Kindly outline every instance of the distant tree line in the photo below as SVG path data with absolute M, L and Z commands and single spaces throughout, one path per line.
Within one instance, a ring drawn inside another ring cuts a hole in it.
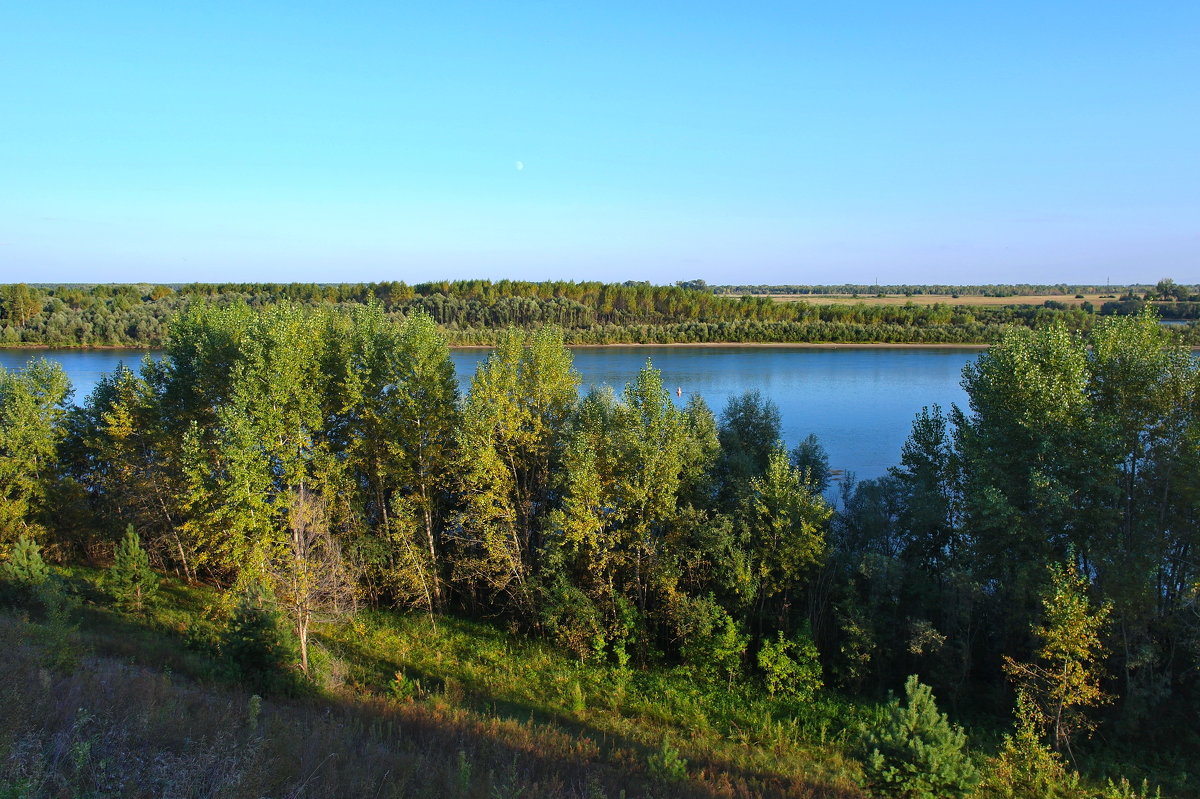
M 1140 299 L 1127 299 L 1123 300 L 1105 302 L 1101 307 L 1100 314 L 1105 315 L 1136 315 L 1142 312 L 1146 307 L 1153 308 L 1160 318 L 1171 320 L 1200 320 L 1200 301 L 1157 302 Z
M 1196 294 L 1197 287 L 1182 286 L 1169 278 L 1165 278 L 1154 287 L 1136 283 L 1131 286 L 1097 286 L 1093 284 L 1053 283 L 988 283 L 975 286 L 961 286 L 951 283 L 844 283 L 827 286 L 811 286 L 807 284 L 788 284 L 782 287 L 771 284 L 746 284 L 742 286 L 709 286 L 705 281 L 682 281 L 677 286 L 708 289 L 717 294 L 830 295 L 874 296 L 878 294 L 917 296 L 997 296 L 1001 298 L 1021 298 L 1027 296 L 1061 295 L 1066 296 L 1093 294 L 1117 296 L 1141 296 L 1146 299 L 1185 300 Z
M 32 540 L 61 560 L 132 558 L 131 524 L 157 567 L 194 582 L 274 598 L 303 645 L 311 622 L 331 608 L 361 602 L 491 618 L 553 640 L 576 657 L 626 666 L 670 662 L 706 681 L 762 680 L 766 690 L 808 695 L 830 684 L 852 694 L 878 697 L 916 673 L 959 711 L 1016 712 L 1019 733 L 1009 741 L 1012 769 L 1064 762 L 1098 724 L 1110 744 L 1148 743 L 1164 752 L 1196 752 L 1200 689 L 1200 364 L 1150 314 L 1100 319 L 1085 337 L 1056 322 L 1036 329 L 1011 328 L 963 372 L 969 407 L 921 411 L 891 473 L 874 481 L 843 477 L 837 511 L 824 497 L 833 475 L 815 436 L 785 451 L 777 407 L 755 392 L 732 398 L 718 416 L 698 396 L 677 405 L 650 363 L 623 389 L 578 393 L 579 378 L 559 327 L 507 328 L 460 398 L 445 334 L 429 314 L 412 313 L 396 326 L 378 303 L 343 311 L 275 301 L 263 308 L 200 302 L 173 317 L 162 360 L 109 374 L 79 406 L 67 405 L 69 386 L 60 368 L 46 360 L 0 376 L 0 550 L 24 553 Z
M 642 283 L 475 281 L 410 284 L 399 282 L 364 284 L 238 284 L 39 286 L 20 284 L 0 286 L 0 345 L 163 347 L 171 320 L 197 302 L 262 308 L 285 302 L 305 307 L 350 309 L 373 304 L 396 323 L 413 314 L 428 314 L 446 334 L 451 344 L 495 344 L 509 325 L 532 329 L 550 324 L 561 329 L 567 344 L 766 342 L 803 342 L 986 343 L 996 339 L 1005 325 L 1039 328 L 1059 321 L 1077 332 L 1089 330 L 1096 318 L 1091 307 L 1073 308 L 1051 301 L 1039 306 L 896 305 L 779 303 L 767 297 L 717 295 L 696 281 L 681 286 L 658 286 Z M 1188 303 L 1161 303 L 1164 317 L 1181 318 Z M 1184 327 L 1173 334 L 1200 343 L 1200 331 Z M 1126 313 L 1136 308 L 1117 302 L 1106 313 Z
M 875 284 L 862 284 L 810 285 L 806 284 L 776 285 L 766 284 L 712 286 L 711 291 L 720 294 L 810 295 L 854 295 L 873 296 L 877 294 L 918 296 L 931 295 L 1005 297 L 1052 295 L 1072 296 L 1076 294 L 1111 294 L 1115 296 L 1131 292 L 1142 292 L 1152 287 L 1142 285 L 1120 286 L 1077 284 L 984 284 L 970 285 L 948 284 Z M 680 285 L 708 285 L 701 281 L 688 281 Z

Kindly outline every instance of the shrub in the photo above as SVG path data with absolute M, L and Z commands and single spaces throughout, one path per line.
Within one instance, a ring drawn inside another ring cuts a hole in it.
M 37 586 L 35 590 L 36 599 L 43 609 L 42 623 L 33 625 L 34 638 L 43 646 L 43 662 L 47 667 L 65 672 L 73 671 L 78 666 L 82 652 L 78 624 L 73 618 L 81 603 L 79 598 L 61 578 L 51 577 Z
M 809 699 L 823 686 L 819 654 L 811 636 L 805 631 L 794 640 L 786 638 L 781 630 L 776 641 L 764 640 L 758 654 L 758 664 L 763 673 L 769 693 L 788 695 L 802 699 Z
M 731 684 L 741 671 L 742 659 L 749 641 L 732 617 L 710 596 L 706 598 L 682 598 L 673 612 L 675 624 L 680 640 L 680 654 L 683 662 L 695 677 L 706 680 L 725 679 Z
M 1038 734 L 1031 699 L 1023 692 L 1018 692 L 1017 728 L 1013 734 L 1005 736 L 1000 752 L 990 763 L 990 768 L 981 786 L 981 794 L 996 799 L 1021 799 L 1037 797 L 1041 799 L 1066 799 L 1078 794 L 1078 777 L 1066 768 L 1061 757 L 1042 742 Z
M 1138 788 L 1123 777 L 1116 781 L 1110 779 L 1099 789 L 1082 787 L 1079 774 L 1068 767 L 1063 757 L 1043 742 L 1038 732 L 1040 712 L 1034 700 L 1024 691 L 1018 690 L 1016 715 L 1017 723 L 1014 733 L 1005 735 L 1000 753 L 989 761 L 989 768 L 979 788 L 979 795 L 988 799 L 1161 799 L 1161 790 L 1152 791 L 1145 780 Z
M 113 566 L 106 572 L 105 581 L 109 591 L 115 599 L 118 606 L 131 611 L 142 611 L 158 588 L 159 580 L 156 574 L 150 569 L 148 557 L 132 525 L 128 525 L 124 539 L 116 547 Z
M 542 592 L 542 622 L 557 644 L 583 662 L 603 652 L 606 642 L 605 628 L 600 612 L 585 592 L 560 577 Z
M 867 731 L 864 742 L 867 753 L 864 769 L 867 786 L 875 793 L 909 799 L 935 799 L 939 797 L 965 796 L 970 793 L 978 780 L 976 771 L 965 750 L 966 736 L 960 727 L 950 724 L 945 714 L 939 713 L 931 689 L 919 681 L 916 675 L 910 675 L 905 686 L 906 702 L 903 706 L 898 698 L 893 697 L 888 704 L 885 718 L 878 728 Z

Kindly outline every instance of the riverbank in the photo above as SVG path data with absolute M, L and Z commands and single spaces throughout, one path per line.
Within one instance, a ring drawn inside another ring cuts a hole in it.
M 912 343 L 878 342 L 684 342 L 658 343 L 627 342 L 622 343 L 588 344 L 567 344 L 569 349 L 660 348 L 702 348 L 706 347 L 761 348 L 842 349 L 942 349 L 981 350 L 990 347 L 988 343 L 939 343 L 917 342 Z M 22 343 L 0 345 L 0 350 L 17 351 L 25 350 L 44 351 L 122 351 L 146 353 L 160 351 L 161 348 L 112 345 L 58 345 Z M 485 350 L 496 349 L 493 344 L 451 344 L 450 350 Z
M 84 351 L 129 351 L 150 352 L 162 348 L 157 348 L 146 346 L 116 345 L 76 345 L 54 344 L 19 342 L 21 343 L 6 343 L 0 344 L 0 351 L 9 350 L 51 350 Z
M 627 343 L 595 344 L 567 344 L 568 349 L 604 349 L 627 348 L 643 349 L 652 348 L 761 348 L 784 349 L 788 348 L 803 349 L 945 349 L 980 350 L 988 348 L 990 344 L 968 343 L 893 343 L 878 342 L 856 343 L 834 342 L 693 342 L 647 343 Z M 449 349 L 458 350 L 494 349 L 494 345 L 451 345 Z

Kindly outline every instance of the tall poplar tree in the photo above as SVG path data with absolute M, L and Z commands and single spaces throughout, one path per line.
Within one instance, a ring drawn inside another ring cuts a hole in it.
M 648 363 L 616 399 L 609 390 L 593 391 L 585 398 L 575 416 L 560 479 L 563 495 L 561 509 L 552 514 L 551 523 L 567 574 L 599 608 L 612 635 L 623 635 L 622 603 L 636 610 L 644 625 L 668 624 L 673 611 L 686 615 L 690 605 L 679 586 L 697 529 L 709 524 L 703 513 L 682 503 L 689 497 L 700 496 L 715 456 L 716 440 L 712 415 L 702 401 L 692 400 L 684 410 L 677 408 L 663 385 L 661 373 Z
M 507 597 L 509 605 L 529 614 L 532 601 L 530 580 L 536 569 L 544 522 L 554 505 L 553 477 L 564 455 L 566 422 L 577 401 L 578 376 L 559 329 L 548 327 L 529 333 L 510 327 L 495 350 L 477 370 L 464 406 L 458 445 L 462 457 L 459 487 L 463 509 L 457 518 L 455 535 L 459 544 L 455 559 L 455 574 L 470 586 Z
M 390 434 L 387 445 L 393 488 L 390 503 L 392 514 L 385 529 L 401 554 L 397 577 L 409 585 L 408 594 L 422 597 L 430 609 L 439 609 L 444 601 L 443 569 L 444 551 L 443 531 L 452 485 L 452 465 L 458 461 L 457 439 L 459 421 L 457 381 L 446 340 L 428 315 L 421 314 L 408 317 L 399 331 L 398 345 L 387 361 L 389 381 L 378 400 Z
M 969 397 L 971 414 L 954 413 L 958 450 L 964 466 L 963 499 L 964 522 L 970 542 L 972 567 L 981 582 L 992 582 L 996 644 L 1002 652 L 1018 645 L 1027 635 L 1026 621 L 1036 613 L 1042 564 L 1061 558 L 1072 544 L 1086 557 L 1104 489 L 1104 468 L 1089 395 L 1086 346 L 1080 338 L 1059 325 L 1039 330 L 1013 329 L 963 371 L 963 385 Z
M 58 448 L 64 434 L 65 403 L 71 392 L 70 384 L 60 365 L 45 359 L 37 359 L 21 370 L 7 371 L 0 367 L 0 545 L 12 544 L 21 535 L 39 535 L 44 529 L 40 515 L 44 510 L 48 491 L 58 474 Z
M 756 611 L 765 614 L 772 605 L 775 609 L 774 626 L 786 627 L 788 611 L 797 594 L 824 558 L 828 528 L 833 512 L 821 496 L 810 490 L 804 473 L 792 465 L 784 445 L 779 442 L 769 454 L 765 472 L 751 479 L 742 512 L 748 536 L 747 548 L 751 554 L 752 572 L 757 581 Z
M 293 306 L 282 305 L 269 308 L 253 318 L 242 336 L 229 377 L 228 395 L 215 407 L 213 428 L 203 430 L 197 422 L 184 435 L 183 465 L 188 479 L 188 518 L 184 525 L 196 539 L 198 549 L 208 554 L 211 566 L 229 576 L 236 576 L 246 564 L 273 560 L 286 541 L 288 498 L 295 489 L 333 494 L 338 478 L 338 464 L 330 455 L 324 431 L 321 397 L 325 379 L 318 366 L 319 329 L 313 314 Z

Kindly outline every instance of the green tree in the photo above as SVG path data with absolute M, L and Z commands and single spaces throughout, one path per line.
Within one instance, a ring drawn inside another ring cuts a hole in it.
M 429 315 L 415 312 L 398 325 L 374 302 L 347 315 L 330 314 L 325 321 L 326 418 L 324 432 L 333 458 L 344 464 L 345 482 L 356 487 L 351 501 L 356 517 L 348 551 L 359 564 L 370 595 L 385 593 L 394 601 L 434 610 L 444 603 L 445 519 L 451 503 L 454 471 L 447 465 L 456 461 L 459 418 L 457 381 L 445 338 Z
M 1186 288 L 1175 283 L 1173 279 L 1169 278 L 1165 278 L 1156 283 L 1155 292 L 1158 298 L 1165 300 L 1184 300 L 1187 296 Z
M 720 418 L 719 432 L 720 456 L 717 466 L 723 501 L 731 506 L 744 494 L 751 479 L 759 475 L 767 468 L 768 460 L 780 437 L 781 423 L 777 405 L 758 391 L 754 390 L 729 398 Z
M 758 665 L 764 676 L 768 693 L 781 694 L 808 700 L 823 687 L 822 671 L 818 651 L 807 628 L 794 638 L 789 638 L 779 631 L 775 640 L 767 639 L 762 642 L 757 657 Z
M 444 551 L 442 532 L 444 516 L 449 503 L 450 472 L 444 467 L 458 459 L 456 434 L 459 426 L 457 381 L 445 338 L 428 315 L 415 315 L 406 319 L 400 331 L 398 345 L 389 363 L 392 383 L 382 392 L 390 429 L 389 454 L 395 481 L 392 504 L 396 512 L 392 534 L 411 555 L 409 562 L 413 570 L 407 580 L 410 585 L 419 585 L 431 608 L 438 609 L 444 602 L 441 567 Z
M 211 428 L 202 428 L 197 419 L 184 434 L 183 467 L 187 482 L 184 528 L 220 576 L 235 578 L 257 549 L 280 553 L 288 548 L 288 517 L 292 492 L 306 488 L 335 496 L 329 487 L 340 484 L 342 464 L 331 456 L 323 406 L 327 377 L 322 371 L 320 319 L 295 306 L 279 305 L 251 318 L 242 331 L 227 384 L 227 394 L 218 398 Z M 235 325 L 228 335 L 237 335 L 243 320 L 217 318 L 218 326 Z
M 65 404 L 71 392 L 69 382 L 59 363 L 37 358 L 22 370 L 8 371 L 0 368 L 0 545 L 10 543 L 23 534 L 39 535 L 44 529 L 41 517 L 46 509 L 47 494 L 58 477 L 58 448 L 64 433 Z
M 5 323 L 14 327 L 19 327 L 23 325 L 43 310 L 43 302 L 39 292 L 25 284 L 21 283 L 4 286 L 0 290 L 0 306 L 3 310 Z
M 1191 600 L 1187 584 L 1200 576 L 1193 559 L 1178 556 L 1200 544 L 1200 482 L 1194 478 L 1200 468 L 1200 420 L 1195 411 L 1195 398 L 1200 395 L 1200 365 L 1188 350 L 1173 345 L 1152 311 L 1136 316 L 1106 318 L 1097 325 L 1088 355 L 1090 378 L 1088 390 L 1095 410 L 1093 422 L 1105 446 L 1102 453 L 1109 470 L 1109 490 L 1103 497 L 1107 517 L 1085 549 L 1099 595 L 1112 602 L 1110 642 L 1120 680 L 1124 721 L 1157 727 L 1155 714 L 1168 693 L 1170 653 L 1179 647 L 1180 620 Z
M 680 606 L 675 612 L 677 619 L 677 633 L 681 641 L 680 656 L 693 675 L 702 679 L 725 679 L 730 686 L 742 670 L 742 665 L 749 643 L 749 638 L 730 614 L 710 596 L 700 598 L 680 597 Z
M 815 434 L 809 434 L 790 452 L 791 464 L 803 475 L 805 484 L 815 493 L 822 493 L 829 487 L 833 474 L 830 468 L 828 455 Z
M 547 327 L 530 334 L 511 327 L 476 373 L 464 406 L 457 447 L 462 457 L 459 488 L 463 509 L 456 519 L 458 546 L 454 566 L 456 575 L 467 585 L 506 598 L 510 608 L 520 609 L 523 618 L 532 618 L 532 586 L 545 520 L 554 507 L 552 487 L 566 444 L 566 422 L 576 403 L 579 378 L 560 330 Z
M 903 511 L 899 520 L 907 560 L 934 574 L 938 574 L 956 562 L 964 548 L 959 520 L 959 506 L 957 465 L 948 428 L 948 419 L 936 405 L 931 408 L 923 408 L 914 420 L 911 432 L 901 449 L 901 466 L 890 469 L 889 473 L 898 480 L 904 492 Z
M 666 603 L 674 590 L 675 553 L 667 546 L 668 532 L 679 511 L 678 503 L 686 472 L 683 457 L 693 448 L 687 417 L 673 403 L 663 384 L 661 373 L 649 362 L 625 388 L 621 402 L 614 410 L 611 459 L 615 505 L 619 509 L 622 544 L 626 557 L 623 579 L 626 593 L 642 613 L 647 612 L 656 596 Z
M 1081 576 L 1073 563 L 1063 565 L 1051 564 L 1049 568 L 1049 582 L 1042 594 L 1043 621 L 1032 630 L 1040 642 L 1036 662 L 1022 663 L 1005 656 L 1004 669 L 1018 685 L 1018 690 L 1031 701 L 1021 706 L 1031 716 L 1034 725 L 1058 752 L 1071 753 L 1071 740 L 1081 733 L 1090 733 L 1095 723 L 1086 715 L 1086 710 L 1110 701 L 1101 688 L 1104 650 L 1100 636 L 1110 611 L 1109 605 L 1094 609 L 1087 595 L 1087 580 Z
M 620 638 L 623 627 L 621 601 L 630 603 L 642 621 L 639 655 L 648 655 L 650 627 L 658 624 L 679 634 L 679 620 L 673 613 L 691 605 L 678 586 L 687 535 L 709 528 L 701 513 L 680 504 L 683 497 L 705 497 L 709 465 L 715 453 L 711 415 L 703 404 L 692 400 L 683 411 L 676 407 L 662 383 L 661 373 L 648 363 L 617 399 L 610 391 L 593 391 L 584 399 L 574 417 L 560 475 L 561 505 L 550 517 L 551 540 L 565 573 L 603 610 L 611 637 Z
M 35 541 L 23 535 L 19 537 L 9 550 L 7 559 L 0 563 L 0 579 L 9 584 L 11 591 L 21 599 L 31 599 L 50 577 L 50 572 L 42 557 L 40 548 Z
M 1067 769 L 1060 755 L 1044 743 L 1039 728 L 1040 711 L 1034 702 L 1022 689 L 1017 694 L 1017 726 L 1013 733 L 1005 735 L 999 753 L 991 760 L 990 767 L 980 787 L 982 795 L 1001 799 L 1072 799 L 1079 796 L 1077 775 Z
M 176 526 L 180 519 L 182 485 L 176 462 L 171 461 L 176 444 L 167 438 L 158 400 L 149 382 L 122 363 L 110 374 L 103 376 L 81 407 L 73 408 L 68 417 L 63 459 L 72 478 L 85 490 L 97 517 L 98 525 L 111 534 L 133 523 L 146 547 L 158 557 L 172 561 L 185 579 L 192 580 L 192 559 Z M 153 373 L 155 366 L 147 362 L 143 370 Z
M 115 548 L 114 555 L 114 562 L 106 574 L 106 585 L 119 606 L 132 611 L 142 612 L 159 588 L 159 578 L 150 568 L 148 555 L 141 545 L 141 541 L 132 524 L 127 526 L 125 535 Z
M 699 394 L 693 394 L 688 400 L 684 409 L 684 422 L 686 430 L 686 448 L 682 456 L 684 468 L 681 478 L 680 502 L 701 509 L 707 509 L 713 505 L 717 487 L 716 465 L 721 451 L 717 422 L 710 408 Z
M 1010 331 L 963 374 L 973 414 L 955 413 L 953 465 L 961 476 L 948 504 L 957 530 L 922 523 L 915 526 L 953 544 L 960 568 L 978 585 L 992 585 L 985 600 L 991 633 L 983 639 L 995 655 L 1027 650 L 1028 624 L 1040 611 L 1041 564 L 1061 559 L 1073 546 L 1080 571 L 1089 575 L 1096 597 L 1111 602 L 1112 625 L 1104 636 L 1120 681 L 1122 721 L 1127 725 L 1143 724 L 1143 733 L 1162 728 L 1155 715 L 1182 709 L 1167 699 L 1181 687 L 1176 669 L 1168 665 L 1190 636 L 1193 588 L 1200 574 L 1193 559 L 1182 555 L 1200 543 L 1200 484 L 1194 479 L 1200 468 L 1200 431 L 1195 398 L 1200 395 L 1200 366 L 1187 350 L 1175 347 L 1151 310 L 1138 315 L 1100 319 L 1087 342 L 1057 325 L 1034 331 Z M 924 493 L 920 506 L 938 511 L 921 517 L 940 519 L 937 493 Z M 904 521 L 922 521 L 910 512 Z
M 238 592 L 230 615 L 220 637 L 220 650 L 233 674 L 251 689 L 267 693 L 286 693 L 294 687 L 289 668 L 294 661 L 297 645 L 287 625 L 281 621 L 274 599 L 269 590 L 254 578 L 247 580 Z
M 757 609 L 761 612 L 774 599 L 778 615 L 777 623 L 782 625 L 795 595 L 825 556 L 827 531 L 833 512 L 821 496 L 810 491 L 801 472 L 791 465 L 786 450 L 777 442 L 761 475 L 751 478 L 742 513 L 749 536 L 748 550 L 750 554 L 753 573 L 758 582 Z
M 867 730 L 863 745 L 867 753 L 864 769 L 868 787 L 877 794 L 908 799 L 933 799 L 970 795 L 979 778 L 966 750 L 966 736 L 960 727 L 951 724 L 945 714 L 939 712 L 930 688 L 911 675 L 905 683 L 905 703 L 894 697 L 889 701 L 883 723 Z
M 1088 393 L 1087 347 L 1081 338 L 1058 325 L 1038 330 L 1012 330 L 964 370 L 963 385 L 969 397 L 972 414 L 954 413 L 956 449 L 963 467 L 962 504 L 964 534 L 970 545 L 971 570 L 980 583 L 992 583 L 993 636 L 1000 653 L 1021 646 L 1027 635 L 1027 621 L 1037 613 L 1042 576 L 1039 565 L 1061 557 L 1071 545 L 1088 553 L 1094 535 L 1111 524 L 1105 507 L 1112 476 L 1103 456 L 1104 437 L 1095 424 L 1095 410 Z M 925 530 L 936 535 L 939 528 L 925 525 Z

